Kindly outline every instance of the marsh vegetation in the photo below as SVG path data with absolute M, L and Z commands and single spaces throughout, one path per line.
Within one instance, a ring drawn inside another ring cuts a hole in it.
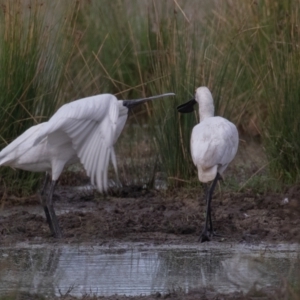
M 268 177 L 270 190 L 283 183 L 296 183 L 299 176 L 299 123 L 298 119 L 299 103 L 299 48 L 298 9 L 300 4 L 296 1 L 254 1 L 237 5 L 231 1 L 121 1 L 78 1 L 70 5 L 48 1 L 17 1 L 1 0 L 0 72 L 1 96 L 1 147 L 8 143 L 31 125 L 46 120 L 61 105 L 72 100 L 99 93 L 114 93 L 121 99 L 129 99 L 172 91 L 176 93 L 176 98 L 157 101 L 134 114 L 124 136 L 131 136 L 131 143 L 119 141 L 118 153 L 128 150 L 128 160 L 132 164 L 138 164 L 137 156 L 144 157 L 144 152 L 136 154 L 134 127 L 147 126 L 144 143 L 147 147 L 138 147 L 143 151 L 148 151 L 158 162 L 155 168 L 146 168 L 147 178 L 153 178 L 153 172 L 161 171 L 165 173 L 171 187 L 193 181 L 194 172 L 189 153 L 189 142 L 190 132 L 197 119 L 197 113 L 193 116 L 178 116 L 175 106 L 193 96 L 196 86 L 205 85 L 212 90 L 215 101 L 217 114 L 227 117 L 237 125 L 240 131 L 242 143 L 255 138 L 266 155 L 265 166 L 254 175 Z M 29 193 L 36 183 L 36 176 L 3 168 L 1 172 L 2 183 L 8 190 L 14 185 L 14 192 Z

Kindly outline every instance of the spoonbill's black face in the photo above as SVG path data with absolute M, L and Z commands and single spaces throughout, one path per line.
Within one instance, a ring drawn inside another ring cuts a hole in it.
M 178 112 L 183 113 L 189 113 L 193 112 L 194 109 L 193 108 L 196 103 L 197 103 L 195 99 L 192 99 L 187 102 L 178 106 L 177 107 Z

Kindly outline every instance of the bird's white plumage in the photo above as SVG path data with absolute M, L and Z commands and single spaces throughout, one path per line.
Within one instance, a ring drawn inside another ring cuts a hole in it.
M 34 145 L 35 139 L 43 128 L 48 123 L 42 123 L 31 127 L 7 146 L 0 152 L 0 165 L 13 167 L 29 171 L 38 172 L 47 172 L 52 173 L 53 180 L 57 180 L 65 165 L 68 165 L 79 161 L 75 151 L 68 142 L 64 142 L 54 149 L 48 146 L 47 138 L 42 139 L 37 145 Z
M 218 171 L 221 175 L 235 156 L 238 148 L 238 144 L 239 140 L 238 133 L 236 126 L 225 118 L 214 116 L 213 98 L 208 88 L 204 87 L 197 88 L 195 99 L 199 105 L 200 123 L 196 125 L 193 129 L 191 137 L 191 153 L 193 161 L 198 170 L 198 177 L 201 182 L 208 182 L 213 180 L 216 176 Z
M 110 94 L 104 94 L 85 98 L 63 105 L 52 117 L 49 121 L 31 127 L 6 147 L 0 153 L 0 165 L 6 165 L 30 171 L 39 172 L 47 172 L 52 173 L 52 180 L 56 181 L 59 177 L 65 166 L 80 161 L 83 165 L 88 175 L 91 179 L 92 184 L 96 184 L 100 192 L 107 190 L 107 171 L 110 158 L 116 171 L 116 159 L 113 146 L 120 134 L 126 122 L 128 110 L 116 97 Z
M 0 153 L 0 165 L 4 165 L 7 164 L 12 163 L 15 161 L 17 162 L 22 156 L 25 153 L 32 148 L 35 138 L 37 134 L 44 125 L 46 123 L 42 123 L 31 127 L 4 148 Z M 31 138 L 34 137 L 34 139 Z
M 47 136 L 49 147 L 54 148 L 64 140 L 70 142 L 77 155 L 91 180 L 92 184 L 95 184 L 100 192 L 107 190 L 107 171 L 109 162 L 111 158 L 116 171 L 116 161 L 113 146 L 123 128 L 127 118 L 128 109 L 122 105 L 122 101 L 120 101 L 114 96 L 110 94 L 104 94 L 85 98 L 63 105 L 50 119 L 38 134 L 35 144 L 37 144 Z M 121 112 L 122 117 L 119 121 L 119 112 Z

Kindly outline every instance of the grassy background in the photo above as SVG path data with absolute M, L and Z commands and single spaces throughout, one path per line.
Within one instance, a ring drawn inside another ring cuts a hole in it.
M 299 180 L 300 153 L 299 124 L 298 112 L 300 87 L 299 82 L 299 3 L 293 0 L 255 1 L 237 4 L 231 1 L 161 1 L 157 0 L 79 1 L 69 5 L 58 2 L 32 0 L 24 1 L 1 0 L 0 23 L 0 62 L 1 107 L 0 142 L 2 148 L 31 125 L 45 120 L 63 103 L 86 96 L 107 92 L 116 94 L 121 99 L 129 99 L 167 92 L 175 92 L 177 96 L 145 106 L 133 114 L 116 146 L 118 154 L 126 153 L 126 160 L 118 158 L 121 177 L 124 183 L 153 184 L 156 173 L 164 174 L 170 186 L 178 186 L 185 182 L 196 182 L 195 171 L 189 152 L 189 141 L 191 129 L 198 120 L 197 113 L 185 116 L 177 113 L 176 106 L 192 97 L 197 86 L 205 85 L 210 88 L 214 96 L 217 114 L 228 118 L 236 124 L 244 141 L 255 138 L 265 153 L 267 160 L 263 175 L 273 182 L 293 184 Z M 35 187 L 37 177 L 27 173 L 1 168 L 1 178 L 4 185 L 22 193 L 29 192 Z M 262 174 L 255 169 L 248 177 Z M 239 188 L 246 183 L 241 181 Z
M 0 142 L 2 148 L 29 127 L 45 120 L 64 102 L 63 96 L 64 68 L 71 57 L 71 40 L 66 39 L 67 35 L 71 30 L 70 23 L 74 17 L 74 13 L 67 6 L 54 4 L 50 1 L 46 3 L 37 1 L 19 1 L 1 1 L 0 46 L 0 87 L 1 91 L 0 100 Z M 8 189 L 13 188 L 15 192 L 30 192 L 35 185 L 39 176 L 21 171 L 16 172 L 2 167 L 1 172 L 3 183 Z

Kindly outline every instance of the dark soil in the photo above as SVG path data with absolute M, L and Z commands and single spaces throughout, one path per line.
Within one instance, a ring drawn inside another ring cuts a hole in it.
M 145 242 L 170 244 L 191 243 L 197 242 L 203 226 L 205 213 L 205 204 L 202 189 L 187 189 L 168 192 L 151 191 L 140 188 L 128 188 L 123 190 L 119 196 L 108 196 L 104 197 L 90 192 L 76 192 L 71 188 L 59 187 L 55 196 L 55 206 L 58 216 L 59 223 L 63 231 L 64 237 L 59 241 L 51 236 L 50 232 L 37 196 L 24 199 L 9 197 L 1 201 L 0 238 L 2 246 L 22 241 L 64 243 L 82 243 L 86 242 L 100 244 L 119 242 Z M 227 193 L 216 190 L 212 204 L 213 223 L 216 231 L 222 237 L 213 237 L 210 243 L 224 241 L 237 243 L 284 242 L 300 242 L 300 187 L 294 187 L 281 194 L 260 195 L 251 193 Z M 264 290 L 261 298 L 254 296 L 237 293 L 226 295 L 215 294 L 207 290 L 191 292 L 187 294 L 173 293 L 166 295 L 154 295 L 145 297 L 141 299 L 209 299 L 275 299 L 273 293 Z M 124 295 L 98 299 L 128 299 Z M 132 299 L 140 299 L 139 296 Z M 97 299 L 87 297 L 86 299 Z
M 202 230 L 205 214 L 205 202 L 200 189 L 183 190 L 165 193 L 137 188 L 128 188 L 122 191 L 121 196 L 108 196 L 104 198 L 98 195 L 94 195 L 90 192 L 75 192 L 71 188 L 61 187 L 55 196 L 55 207 L 58 215 L 58 219 L 64 235 L 62 242 L 90 242 L 103 243 L 114 240 L 123 241 L 143 241 L 159 243 L 181 243 L 196 242 Z M 300 188 L 295 187 L 283 194 L 256 195 L 251 193 L 216 193 L 212 203 L 212 213 L 214 229 L 223 237 L 213 237 L 211 241 L 248 242 L 254 243 L 265 242 L 300 242 Z M 58 242 L 51 235 L 37 196 L 25 199 L 9 198 L 2 202 L 0 225 L 0 233 L 1 243 L 9 243 L 19 241 L 26 241 L 43 240 L 47 242 Z

